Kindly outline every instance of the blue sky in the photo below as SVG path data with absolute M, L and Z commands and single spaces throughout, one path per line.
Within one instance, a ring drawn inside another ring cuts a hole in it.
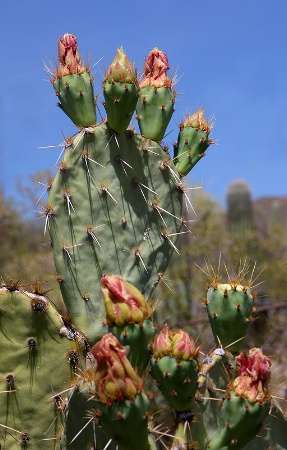
M 95 93 L 101 94 L 101 72 L 113 59 L 117 48 L 122 45 L 130 59 L 142 70 L 144 58 L 155 45 L 167 53 L 172 72 L 176 72 L 180 80 L 176 87 L 178 93 L 176 110 L 168 130 L 167 144 L 171 145 L 177 139 L 178 127 L 186 112 L 192 112 L 203 104 L 207 118 L 215 115 L 215 124 L 212 135 L 217 144 L 210 147 L 205 158 L 199 163 L 188 178 L 189 185 L 200 185 L 223 204 L 228 186 L 233 179 L 242 178 L 249 183 L 254 197 L 287 195 L 287 26 L 287 0 L 240 0 L 170 1 L 166 0 L 148 1 L 95 1 L 76 2 L 72 0 L 2 1 L 0 7 L 1 22 L 0 33 L 1 42 L 0 123 L 0 184 L 7 196 L 15 196 L 18 178 L 25 180 L 39 170 L 51 169 L 55 172 L 59 149 L 36 149 L 40 146 L 56 145 L 76 130 L 60 109 L 55 106 L 57 100 L 44 68 L 44 61 L 57 59 L 57 39 L 66 32 L 76 34 L 82 57 L 95 63 L 102 58 L 101 62 L 93 68 L 95 75 Z

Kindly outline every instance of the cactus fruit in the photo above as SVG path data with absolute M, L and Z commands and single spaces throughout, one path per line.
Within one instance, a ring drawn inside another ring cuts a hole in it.
M 240 366 L 240 375 L 231 381 L 224 401 L 221 407 L 218 422 L 218 428 L 214 436 L 207 447 L 210 450 L 217 450 L 240 449 L 252 439 L 260 430 L 266 417 L 267 417 L 271 406 L 271 395 L 269 387 L 269 383 L 271 374 L 271 360 L 264 355 L 260 349 L 255 348 L 250 350 L 247 357 L 242 354 L 236 357 L 236 361 Z
M 174 106 L 176 93 L 172 91 L 173 87 L 173 80 L 165 74 L 169 68 L 168 59 L 165 53 L 155 47 L 149 54 L 144 64 L 144 72 L 142 80 L 140 82 L 140 90 L 136 109 L 138 122 L 141 133 L 144 137 L 156 141 L 161 141 L 164 137 L 168 125 L 174 111 Z
M 130 122 L 136 106 L 139 87 L 136 72 L 132 64 L 128 59 L 122 47 L 118 49 L 114 60 L 108 69 L 103 82 L 103 91 L 105 100 L 104 104 L 107 114 L 107 122 L 110 128 L 120 135 L 125 132 Z
M 228 284 L 220 284 L 216 278 L 208 289 L 207 296 L 205 303 L 212 331 L 217 345 L 221 345 L 226 348 L 231 352 L 235 353 L 239 351 L 242 345 L 242 341 L 245 336 L 254 311 L 254 299 L 255 295 L 251 290 L 249 285 L 244 286 L 240 284 L 239 280 L 230 281 Z
M 70 34 L 66 34 L 58 40 L 58 66 L 53 75 L 52 82 L 57 96 L 59 100 L 59 106 L 78 127 L 88 127 L 96 123 L 96 106 L 93 88 L 93 77 L 88 67 L 83 65 L 78 49 L 76 37 Z
M 198 353 L 201 347 L 196 347 L 192 338 L 185 332 L 181 330 L 170 330 L 167 324 L 156 337 L 152 346 L 151 374 L 160 390 L 165 398 L 174 409 L 179 412 L 185 411 L 191 409 L 191 404 L 197 388 L 198 366 Z
M 87 393 L 93 400 L 92 404 L 96 409 L 96 414 L 102 428 L 119 446 L 122 450 L 132 450 L 136 448 L 140 450 L 147 450 L 149 447 L 147 422 L 148 420 L 149 400 L 143 391 L 143 381 L 133 368 L 130 363 L 127 357 L 128 349 L 123 347 L 112 333 L 107 333 L 91 349 L 91 353 L 94 357 L 96 361 L 96 371 L 92 365 L 90 370 L 85 373 L 83 377 L 78 377 L 82 392 L 86 387 Z
M 105 275 L 102 279 L 102 290 L 107 314 L 106 318 L 110 333 L 114 334 L 123 346 L 128 346 L 130 350 L 128 357 L 133 367 L 137 368 L 139 374 L 142 375 L 146 368 L 149 361 L 150 355 L 149 345 L 153 339 L 156 331 L 151 318 L 152 310 L 149 304 L 139 290 L 118 276 L 112 275 Z

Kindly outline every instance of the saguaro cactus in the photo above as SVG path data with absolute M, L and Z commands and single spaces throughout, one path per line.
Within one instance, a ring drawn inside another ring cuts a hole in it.
M 168 77 L 169 63 L 165 53 L 155 47 L 145 60 L 143 77 L 138 80 L 136 71 L 121 47 L 118 51 L 103 80 L 103 95 L 107 119 L 97 123 L 92 72 L 82 61 L 75 36 L 66 33 L 58 42 L 59 65 L 53 72 L 52 82 L 61 108 L 79 129 L 77 134 L 66 139 L 63 157 L 55 177 L 48 185 L 48 201 L 43 207 L 46 215 L 45 231 L 50 234 L 58 282 L 69 315 L 61 315 L 38 288 L 31 292 L 24 291 L 16 284 L 3 284 L 0 290 L 0 337 L 4 356 L 1 366 L 2 391 L 0 397 L 0 446 L 12 450 L 30 449 L 101 450 L 107 449 L 130 450 L 189 449 L 210 450 L 250 448 L 266 449 L 271 445 L 286 450 L 287 427 L 283 412 L 273 399 L 269 387 L 271 361 L 258 349 L 251 349 L 247 355 L 240 353 L 242 341 L 253 311 L 252 287 L 247 283 L 220 283 L 218 278 L 212 283 L 207 295 L 206 306 L 217 348 L 206 354 L 184 330 L 172 329 L 167 324 L 158 332 L 152 317 L 156 306 L 153 293 L 167 268 L 179 235 L 189 232 L 189 217 L 184 217 L 182 205 L 189 203 L 183 178 L 201 158 L 212 141 L 210 137 L 211 123 L 205 119 L 202 107 L 187 117 L 180 127 L 178 141 L 171 156 L 162 141 L 174 110 L 176 95 L 172 78 Z M 173 420 L 168 426 L 156 423 L 156 403 L 146 388 L 151 377 L 169 406 Z M 135 110 L 140 132 L 128 127 Z M 268 423 L 260 438 L 255 437 L 263 422 Z M 272 423 L 276 425 L 276 433 L 272 433 Z

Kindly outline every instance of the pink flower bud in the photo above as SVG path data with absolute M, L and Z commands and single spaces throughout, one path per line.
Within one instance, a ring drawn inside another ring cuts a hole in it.
M 151 310 L 146 300 L 139 290 L 119 276 L 113 275 L 106 275 L 102 277 L 102 289 L 105 305 L 108 325 L 116 324 L 117 326 L 121 326 L 127 323 L 141 323 L 151 315 Z
M 141 88 L 151 85 L 157 87 L 167 87 L 171 88 L 172 84 L 172 80 L 167 77 L 166 73 L 169 68 L 167 55 L 162 51 L 155 47 L 149 54 L 144 63 L 144 71 L 143 78 L 140 84 Z
M 171 349 L 171 343 L 169 335 L 169 328 L 167 324 L 165 324 L 165 325 L 157 336 L 155 337 L 153 345 L 153 354 L 154 358 L 158 358 L 169 354 Z
M 77 40 L 75 36 L 71 34 L 64 34 L 58 41 L 58 62 L 59 64 L 54 77 L 53 82 L 55 78 L 60 78 L 66 75 L 73 74 L 78 74 L 83 73 L 89 70 L 83 66 L 80 55 L 78 51 Z
M 270 392 L 268 387 L 271 375 L 271 362 L 269 358 L 263 355 L 262 350 L 258 348 L 252 348 L 246 356 L 242 354 L 236 357 L 236 362 L 240 364 L 240 374 L 232 383 L 232 388 L 237 395 L 245 398 L 254 403 L 255 402 L 263 403 L 265 400 L 270 398 Z
M 169 330 L 169 328 L 166 324 L 161 331 L 156 337 L 154 341 L 153 348 L 153 354 L 154 358 L 159 358 L 168 355 L 172 357 L 177 358 L 184 360 L 191 360 L 197 357 L 200 347 L 196 347 L 193 340 L 187 333 L 182 330 Z
M 101 337 L 103 338 L 92 347 L 91 352 L 97 362 L 97 368 L 94 376 L 95 392 L 95 397 L 99 400 L 108 404 L 114 401 L 122 401 L 126 399 L 130 399 L 142 390 L 143 383 L 141 379 L 135 371 L 126 356 L 129 351 L 121 345 L 117 339 L 111 332 Z
M 179 330 L 174 332 L 175 333 L 171 336 L 172 346 L 172 356 L 185 360 L 190 360 L 197 357 L 200 347 L 196 347 L 193 339 L 183 330 Z

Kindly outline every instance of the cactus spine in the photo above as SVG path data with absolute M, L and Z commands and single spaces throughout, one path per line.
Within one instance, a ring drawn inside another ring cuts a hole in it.
M 218 276 L 208 289 L 206 307 L 217 348 L 205 355 L 185 331 L 164 326 L 158 333 L 153 318 L 155 306 L 153 294 L 167 268 L 179 235 L 190 231 L 182 207 L 186 194 L 183 178 L 202 157 L 212 141 L 210 135 L 212 124 L 205 119 L 202 108 L 187 116 L 181 125 L 173 156 L 169 154 L 162 142 L 174 110 L 175 96 L 173 80 L 167 76 L 169 65 L 167 55 L 155 47 L 145 60 L 143 78 L 138 80 L 136 71 L 121 47 L 118 51 L 103 80 L 103 93 L 107 119 L 97 123 L 92 73 L 80 57 L 75 36 L 66 33 L 58 42 L 58 68 L 54 71 L 52 81 L 61 108 L 79 129 L 75 135 L 66 139 L 63 157 L 54 180 L 49 185 L 48 201 L 43 208 L 46 214 L 45 231 L 50 234 L 58 281 L 68 313 L 65 317 L 57 311 L 41 291 L 27 292 L 12 284 L 0 287 L 0 327 L 3 358 L 1 368 L 2 385 L 0 415 L 0 445 L 11 450 L 34 449 L 89 450 L 158 450 L 163 447 L 174 450 L 193 448 L 201 450 L 238 449 L 251 445 L 254 450 L 278 443 L 278 449 L 286 450 L 286 421 L 282 410 L 276 405 L 270 391 L 271 361 L 258 349 L 251 349 L 247 356 L 240 352 L 242 341 L 252 317 L 254 296 L 248 283 L 229 280 L 229 284 L 219 283 Z M 168 431 L 154 422 L 152 397 L 145 389 L 145 381 L 150 374 L 169 406 L 173 420 Z M 261 440 L 255 436 L 260 426 L 273 420 L 267 415 L 271 409 L 277 420 L 276 434 L 268 429 Z M 128 127 L 135 110 L 140 132 Z

